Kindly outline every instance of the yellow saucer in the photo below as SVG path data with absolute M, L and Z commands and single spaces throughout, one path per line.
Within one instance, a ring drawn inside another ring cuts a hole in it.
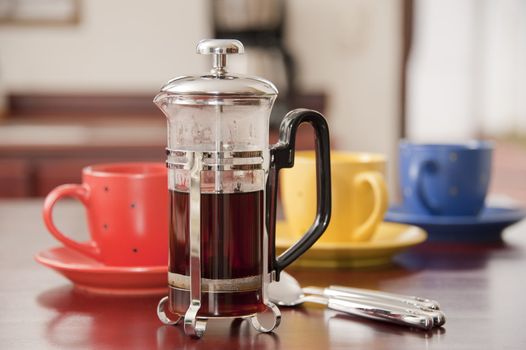
M 377 266 L 390 264 L 394 255 L 408 248 L 424 242 L 427 237 L 427 233 L 418 227 L 403 224 L 383 222 L 379 226 L 371 241 L 365 242 L 333 243 L 318 242 L 300 257 L 292 266 L 311 267 L 336 268 L 359 268 Z M 288 236 L 287 222 L 279 221 L 276 224 L 276 241 L 277 253 L 280 254 L 293 244 L 295 240 Z

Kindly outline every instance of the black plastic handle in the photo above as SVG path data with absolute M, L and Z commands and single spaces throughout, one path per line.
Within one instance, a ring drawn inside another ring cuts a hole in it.
M 316 242 L 326 229 L 329 223 L 331 214 L 331 186 L 330 163 L 330 145 L 328 125 L 325 119 L 319 112 L 305 109 L 297 109 L 288 113 L 281 122 L 279 140 L 270 150 L 271 159 L 267 184 L 267 225 L 270 238 L 270 252 L 269 256 L 272 270 L 276 272 L 276 279 L 279 280 L 280 272 L 300 256 Z M 314 130 L 316 137 L 315 142 L 316 162 L 317 213 L 313 223 L 307 232 L 293 245 L 279 257 L 275 258 L 275 231 L 277 198 L 278 178 L 279 170 L 283 168 L 291 168 L 294 164 L 294 155 L 297 129 L 304 122 L 310 123 Z

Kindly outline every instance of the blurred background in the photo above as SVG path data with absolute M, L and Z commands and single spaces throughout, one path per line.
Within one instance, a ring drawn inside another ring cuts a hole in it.
M 129 160 L 163 160 L 166 140 L 165 118 L 152 103 L 152 98 L 164 83 L 175 76 L 202 73 L 209 69 L 211 59 L 194 54 L 196 43 L 203 38 L 237 38 L 245 44 L 246 54 L 233 60 L 230 71 L 261 76 L 274 82 L 281 92 L 271 119 L 271 142 L 276 142 L 279 120 L 291 108 L 302 107 L 320 110 L 329 120 L 333 147 L 342 150 L 379 152 L 388 155 L 390 192 L 394 201 L 397 197 L 397 143 L 402 137 L 422 141 L 454 141 L 478 138 L 495 139 L 496 148 L 491 192 L 505 195 L 526 204 L 526 0 L 520 0 L 330 0 L 326 1 L 302 0 L 197 0 L 191 1 L 157 0 L 0 0 L 0 197 L 27 197 L 44 196 L 58 184 L 79 182 L 82 166 L 95 163 Z M 311 148 L 309 131 L 305 129 L 300 138 L 300 148 Z

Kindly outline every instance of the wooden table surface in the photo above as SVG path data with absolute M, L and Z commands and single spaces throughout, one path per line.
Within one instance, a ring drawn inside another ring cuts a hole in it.
M 407 329 L 403 327 L 346 316 L 312 305 L 291 309 L 282 308 L 283 317 L 281 327 L 273 334 L 257 334 L 247 322 L 211 321 L 204 339 L 196 340 L 186 337 L 180 327 L 163 326 L 157 319 L 155 310 L 159 297 L 106 297 L 89 295 L 75 290 L 69 282 L 60 275 L 37 264 L 32 257 L 37 251 L 58 245 L 46 231 L 40 218 L 41 200 L 3 200 L 0 204 L 0 349 L 233 349 L 237 348 L 262 349 L 325 349 L 329 348 L 356 349 L 526 349 L 526 332 L 523 327 L 526 306 L 522 302 L 526 285 L 526 223 L 519 224 L 506 231 L 503 244 L 478 246 L 442 244 L 426 244 L 398 256 L 393 266 L 369 270 L 289 270 L 304 285 L 316 284 L 322 286 L 334 283 L 423 296 L 439 300 L 448 317 L 445 327 L 431 332 Z M 77 204 L 66 202 L 57 205 L 56 216 L 60 228 L 67 232 L 85 232 L 82 208 Z

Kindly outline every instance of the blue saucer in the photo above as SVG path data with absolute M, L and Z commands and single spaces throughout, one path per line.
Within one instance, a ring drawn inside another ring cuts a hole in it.
M 427 231 L 429 240 L 436 241 L 475 242 L 496 242 L 502 239 L 501 235 L 503 230 L 507 227 L 516 223 L 526 217 L 526 210 L 522 208 L 487 207 L 477 216 L 442 216 L 415 214 L 408 211 L 401 206 L 393 206 L 387 211 L 384 221 L 408 224 L 418 226 Z

